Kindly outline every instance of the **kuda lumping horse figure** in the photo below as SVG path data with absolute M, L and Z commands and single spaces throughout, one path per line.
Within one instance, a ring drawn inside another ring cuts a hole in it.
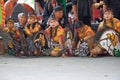
M 96 46 L 90 51 L 90 56 L 92 57 L 93 55 L 93 57 L 98 55 L 104 53 L 104 51 L 108 51 L 106 52 L 110 54 L 108 55 L 114 56 L 115 54 L 114 55 L 114 50 L 117 46 L 119 43 L 119 37 L 120 39 L 119 35 L 120 33 L 115 30 L 114 30 L 110 28 L 106 28 L 102 30 L 103 31 L 98 32 L 98 36 L 96 33 L 96 39 L 95 37 L 96 41 L 96 44 L 95 42 Z

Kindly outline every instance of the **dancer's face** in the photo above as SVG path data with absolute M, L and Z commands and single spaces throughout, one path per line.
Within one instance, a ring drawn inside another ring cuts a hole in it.
M 59 25 L 58 21 L 54 20 L 51 20 L 49 24 L 50 24 L 50 27 L 54 28 Z
M 113 16 L 112 12 L 108 11 L 104 13 L 104 19 L 108 21 L 112 19 L 113 17 Z

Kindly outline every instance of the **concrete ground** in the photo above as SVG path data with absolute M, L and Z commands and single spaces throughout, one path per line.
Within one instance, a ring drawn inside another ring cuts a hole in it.
M 11 56 L 0 56 L 0 80 L 120 80 L 120 58 L 114 57 L 100 57 L 96 58 L 80 57 L 69 57 L 65 58 L 59 57 L 32 57 L 34 58 L 30 57 L 28 58 L 24 57 L 20 58 Z

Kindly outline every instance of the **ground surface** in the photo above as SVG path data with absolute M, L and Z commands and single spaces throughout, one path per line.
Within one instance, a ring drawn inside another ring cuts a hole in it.
M 56 58 L 52 57 L 33 57 L 35 58 L 29 57 L 30 58 L 23 57 L 21 58 L 9 56 L 0 56 L 0 80 L 120 80 L 120 58 L 112 57 L 101 57 L 97 58 L 79 57 L 69 57 L 65 58 L 59 57 Z

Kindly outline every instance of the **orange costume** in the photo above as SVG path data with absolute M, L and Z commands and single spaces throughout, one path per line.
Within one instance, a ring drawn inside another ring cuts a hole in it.
M 114 29 L 120 33 L 120 21 L 119 21 L 115 23 L 117 24 L 114 26 Z
M 35 22 L 33 27 L 33 24 L 25 26 L 25 31 L 27 35 L 32 36 L 34 32 L 35 33 L 39 31 L 41 27 L 39 23 Z
M 59 38 L 60 39 L 64 40 L 64 29 L 60 26 L 58 26 L 56 33 L 57 34 L 53 37 L 52 38 L 53 41 L 58 42 L 59 42 Z M 50 27 L 46 29 L 45 32 L 48 36 L 49 35 L 52 34 L 50 32 Z
M 98 28 L 98 32 L 99 31 L 105 27 L 106 26 L 111 27 L 109 28 L 114 28 L 112 27 L 117 25 L 115 24 L 119 22 L 119 20 L 115 18 L 112 18 L 111 23 L 110 21 L 106 21 L 106 24 L 105 21 L 102 21 L 99 26 Z M 105 24 L 105 25 L 104 26 L 104 24 Z
M 46 33 L 48 37 L 49 35 L 52 42 L 55 42 L 61 46 L 55 46 L 53 47 L 51 53 L 50 51 L 50 55 L 55 57 L 60 56 L 61 52 L 60 54 L 60 50 L 64 49 L 63 48 L 64 32 L 64 29 L 59 25 L 53 28 L 49 27 L 45 30 L 45 35 Z M 53 24 L 54 24 L 54 23 L 53 22 Z
M 78 37 L 83 39 L 89 35 L 94 36 L 95 34 L 91 28 L 89 27 L 91 26 L 83 25 L 82 29 L 78 30 L 80 29 L 77 29 Z
M 13 37 L 19 38 L 20 34 L 18 30 L 14 27 L 11 29 L 10 30 L 7 26 L 4 30 L 8 33 L 10 32 L 14 33 L 15 36 Z

